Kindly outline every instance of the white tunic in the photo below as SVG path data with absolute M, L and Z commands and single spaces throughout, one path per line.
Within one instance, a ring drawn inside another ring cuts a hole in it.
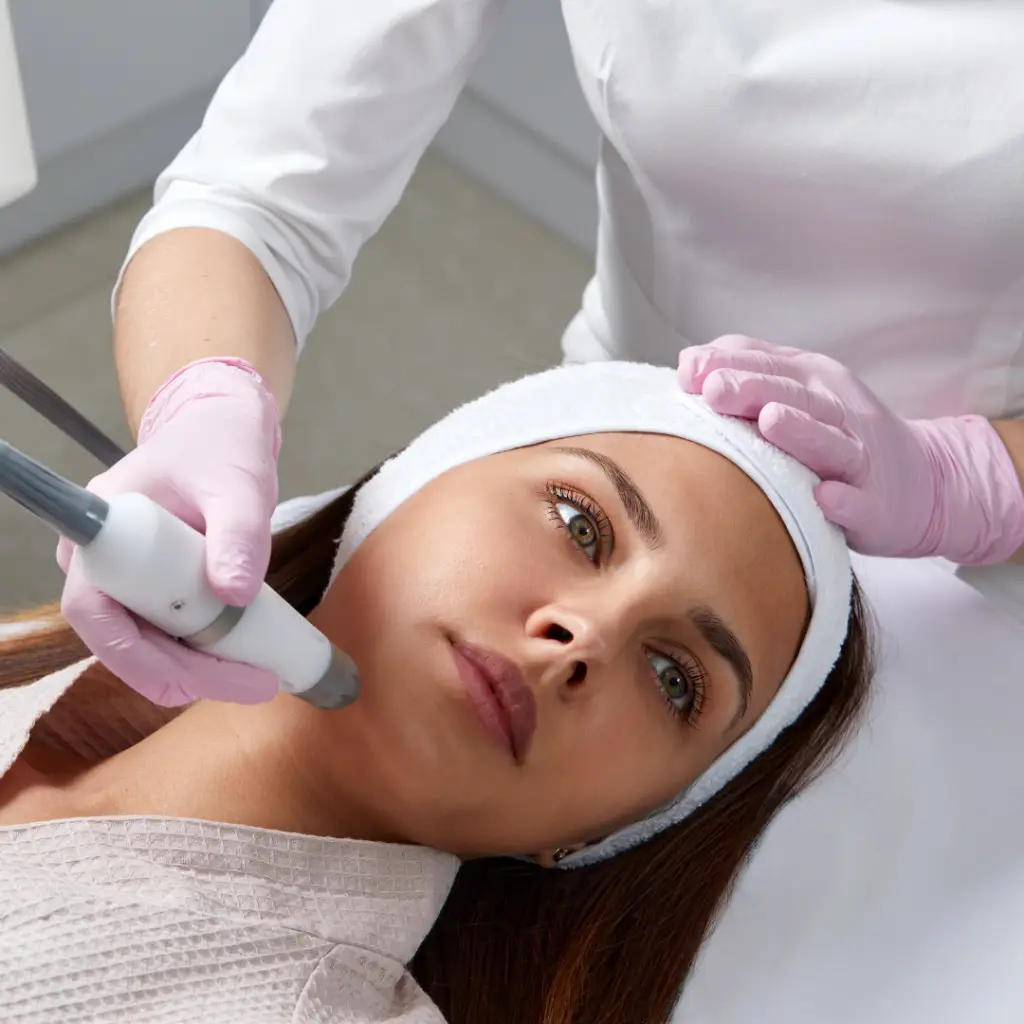
M 852 0 L 563 0 L 562 5 L 582 89 L 603 135 L 598 173 L 601 208 L 596 274 L 563 341 L 568 360 L 617 357 L 673 363 L 679 348 L 735 331 L 825 352 L 852 367 L 903 415 L 1024 414 L 1024 5 L 1008 0 L 980 2 Z M 248 50 L 221 85 L 199 132 L 158 180 L 155 208 L 140 225 L 132 249 L 170 227 L 213 226 L 241 240 L 257 255 L 282 296 L 300 342 L 346 285 L 357 251 L 397 203 L 422 153 L 450 112 L 501 11 L 503 0 L 276 0 Z

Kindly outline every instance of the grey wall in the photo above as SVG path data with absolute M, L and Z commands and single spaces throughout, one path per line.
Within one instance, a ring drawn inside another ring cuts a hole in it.
M 0 212 L 0 254 L 151 182 L 196 127 L 217 82 L 240 54 L 271 0 L 85 0 L 9 0 L 40 171 L 38 190 Z M 503 23 L 436 145 L 446 155 L 575 244 L 591 251 L 596 220 L 592 169 L 597 135 L 577 86 L 558 0 L 509 0 Z
M 483 57 L 449 123 L 437 139 L 441 151 L 586 252 L 593 252 L 597 218 L 593 168 L 597 151 L 598 132 L 585 103 L 575 73 L 559 0 L 508 0 L 503 20 L 490 47 Z
M 38 190 L 0 212 L 0 253 L 149 183 L 196 127 L 215 85 L 243 50 L 250 36 L 253 14 L 249 0 L 174 0 L 174 4 L 151 0 L 9 0 L 40 177 Z

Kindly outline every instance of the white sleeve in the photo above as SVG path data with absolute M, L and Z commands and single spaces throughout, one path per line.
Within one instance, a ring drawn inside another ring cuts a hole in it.
M 121 272 L 139 247 L 158 234 L 179 227 L 212 227 L 237 239 L 256 255 L 276 288 L 288 312 L 300 349 L 320 314 L 336 300 L 348 282 L 355 256 L 398 202 L 423 153 L 449 115 L 504 6 L 505 0 L 275 0 L 247 49 L 219 86 L 198 131 L 156 181 L 154 206 L 139 224 Z

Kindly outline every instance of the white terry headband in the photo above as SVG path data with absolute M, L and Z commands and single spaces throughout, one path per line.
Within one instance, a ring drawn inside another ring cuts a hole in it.
M 797 719 L 818 692 L 836 662 L 847 633 L 853 576 L 848 550 L 840 531 L 827 522 L 813 499 L 817 476 L 763 440 L 750 423 L 714 414 L 700 398 L 682 392 L 674 370 L 635 363 L 607 362 L 564 366 L 509 383 L 451 412 L 389 461 L 359 490 L 341 538 L 331 582 L 366 537 L 407 499 L 444 472 L 478 458 L 547 441 L 593 433 L 638 432 L 676 436 L 697 443 L 728 458 L 760 487 L 782 518 L 803 565 L 812 611 L 800 651 L 778 692 L 757 722 L 678 796 L 646 818 L 562 859 L 558 867 L 576 867 L 597 862 L 638 844 L 681 821 L 719 791 Z

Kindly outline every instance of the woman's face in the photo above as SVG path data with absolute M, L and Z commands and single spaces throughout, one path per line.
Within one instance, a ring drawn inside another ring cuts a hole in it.
M 466 856 L 533 853 L 597 839 L 648 814 L 682 790 L 753 724 L 777 691 L 797 651 L 809 608 L 800 564 L 783 524 L 760 489 L 728 460 L 692 442 L 647 434 L 601 434 L 573 438 L 491 456 L 446 472 L 401 506 L 358 549 L 315 614 L 315 620 L 361 667 L 364 691 L 356 705 L 330 716 L 342 731 L 357 730 L 360 748 L 373 750 L 375 799 L 398 838 Z

